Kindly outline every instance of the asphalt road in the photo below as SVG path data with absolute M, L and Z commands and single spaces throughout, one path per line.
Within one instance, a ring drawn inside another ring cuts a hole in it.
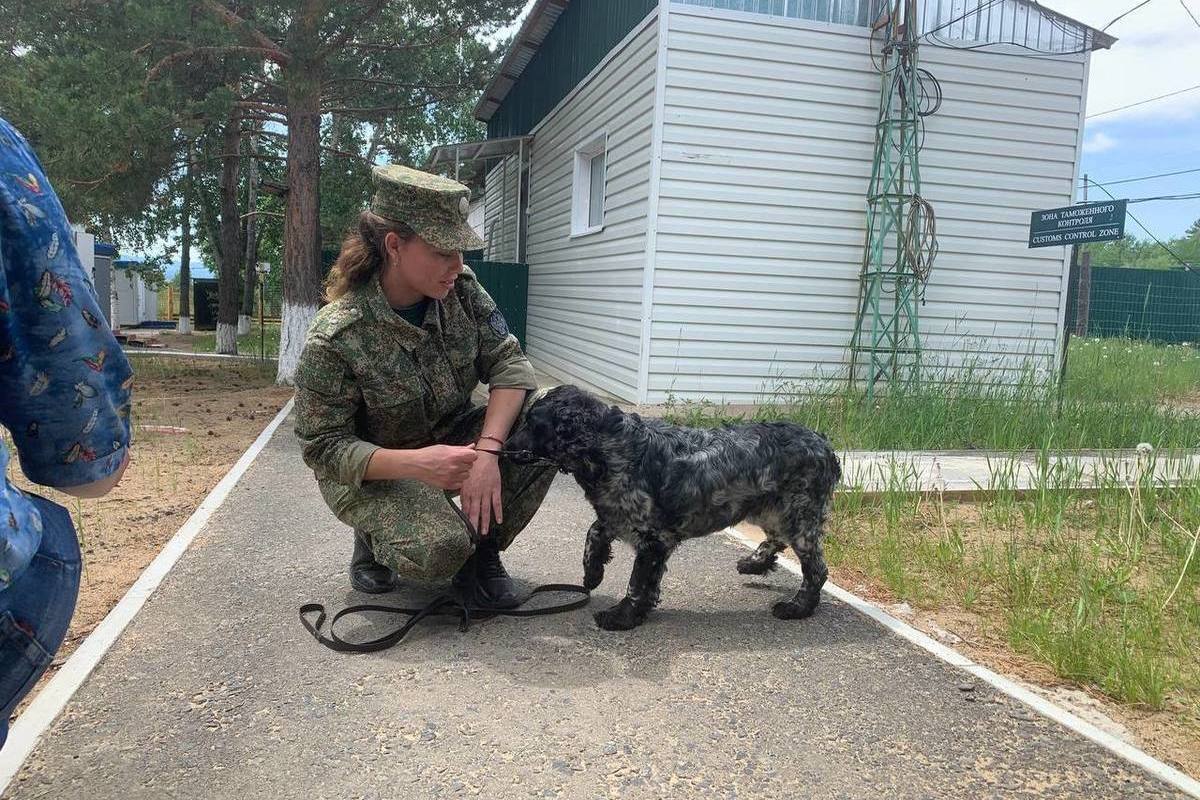
M 795 591 L 798 578 L 780 569 L 765 579 L 740 577 L 733 567 L 742 547 L 719 535 L 685 545 L 671 560 L 660 609 L 637 631 L 617 634 L 596 629 L 589 613 L 618 599 L 629 573 L 629 553 L 620 550 L 589 609 L 552 617 L 486 620 L 462 634 L 448 621 L 423 627 L 395 649 L 371 655 L 341 655 L 320 647 L 297 622 L 298 605 L 315 599 L 335 608 L 367 599 L 350 591 L 346 577 L 351 535 L 327 512 L 299 455 L 288 421 L 40 743 L 5 796 L 131 800 L 138 798 L 256 798 L 637 797 L 794 798 L 1176 797 L 1181 795 L 1093 744 L 905 642 L 828 597 L 811 620 L 785 623 L 769 615 L 771 602 Z M 579 580 L 583 535 L 593 515 L 572 480 L 562 477 L 530 527 L 505 555 L 511 572 L 527 583 Z M 384 602 L 418 602 L 420 593 L 388 596 Z M 369 623 L 345 631 L 371 635 Z

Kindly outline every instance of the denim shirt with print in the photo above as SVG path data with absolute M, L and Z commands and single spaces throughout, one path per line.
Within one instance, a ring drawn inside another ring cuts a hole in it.
M 92 281 L 82 266 L 64 210 L 27 141 L 6 121 L 0 118 L 0 424 L 7 428 L 16 447 L 22 471 L 32 483 L 59 488 L 76 486 L 107 478 L 120 466 L 130 442 L 129 406 L 133 372 L 102 314 Z M 41 518 L 35 506 L 9 479 L 9 453 L 0 441 L 0 591 L 5 589 L 26 569 L 41 541 Z

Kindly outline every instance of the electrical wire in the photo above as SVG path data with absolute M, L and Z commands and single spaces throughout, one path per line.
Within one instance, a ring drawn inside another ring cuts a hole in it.
M 951 40 L 945 39 L 935 34 L 925 43 L 936 42 L 929 45 L 937 48 L 969 51 L 997 47 L 1012 47 L 1028 51 L 1034 55 L 1021 54 L 1024 58 L 1047 59 L 1056 59 L 1065 56 L 1081 55 L 1090 52 L 1092 47 L 1084 45 L 1077 49 L 1048 52 L 1042 49 L 1014 41 L 978 42 L 970 45 L 958 44 Z M 1086 37 L 1080 39 L 1081 42 L 1087 42 Z
M 1084 185 L 1089 184 L 1094 184 L 1106 186 L 1111 186 L 1128 183 L 1148 180 L 1191 173 L 1200 172 L 1200 168 L 1193 168 L 1178 171 L 1111 181 L 1099 182 L 1089 178 L 1081 181 Z
M 922 35 L 922 37 L 931 35 L 964 20 L 973 15 L 979 14 L 995 5 L 1003 3 L 1005 0 L 984 0 L 974 8 L 965 12 L 959 16 L 926 31 Z
M 1075 49 L 1054 51 L 1053 55 L 1072 55 L 1085 53 L 1093 49 L 1091 45 L 1093 38 L 1088 28 L 1077 24 L 1069 25 L 1055 12 L 1040 5 L 1036 0 L 1032 0 L 1032 5 L 1039 10 L 1042 20 L 1046 21 L 1052 28 L 1058 30 L 1062 35 L 1064 48 L 1069 37 L 1074 44 Z
M 1110 27 L 1118 21 L 1148 4 L 1152 0 L 1144 0 L 1132 8 L 1115 18 L 1100 30 L 1103 32 L 1107 31 Z
M 886 37 L 891 18 L 890 6 L 884 4 L 880 9 L 879 13 L 870 28 L 870 34 L 868 42 L 869 48 L 869 53 L 874 69 L 878 72 L 882 73 L 884 65 L 877 60 L 875 50 L 875 45 L 877 34 L 882 30 Z
M 908 220 L 901 243 L 908 265 L 917 281 L 922 285 L 922 294 L 932 272 L 933 263 L 939 251 L 936 228 L 936 217 L 932 206 L 927 200 L 915 194 L 909 201 Z
M 1188 271 L 1195 275 L 1200 276 L 1200 270 L 1198 270 L 1180 256 L 1171 248 L 1159 239 L 1131 212 L 1127 210 L 1126 214 L 1131 219 L 1154 241 L 1175 260 Z M 1098 187 L 1108 195 L 1110 199 L 1117 200 L 1117 198 L 1102 185 L 1098 184 Z
M 1045 59 L 1055 59 L 1067 56 L 1080 55 L 1090 52 L 1092 48 L 1088 46 L 1083 46 L 1078 49 L 1048 52 L 1041 49 L 1013 41 L 980 42 L 972 45 L 964 45 L 956 44 L 950 40 L 935 35 L 930 37 L 929 42 L 936 42 L 936 44 L 929 44 L 929 46 L 945 49 L 969 51 L 995 47 L 1013 47 L 1028 51 L 1035 55 L 1020 54 L 1022 58 Z M 1086 42 L 1086 37 L 1080 40 Z
M 1150 197 L 1129 199 L 1127 203 L 1135 203 L 1155 201 L 1191 200 L 1200 198 L 1200 192 L 1194 193 L 1156 196 Z
M 965 20 L 972 15 L 978 15 L 1004 0 L 987 0 L 968 11 L 923 33 L 921 37 L 931 42 L 937 42 L 933 46 L 945 49 L 964 50 L 976 50 L 1000 46 L 1013 46 L 1039 54 L 1038 58 L 1056 58 L 1087 53 L 1092 49 L 1089 45 L 1089 35 L 1069 26 L 1055 15 L 1035 2 L 1030 5 L 1041 13 L 1041 19 L 1063 35 L 1064 46 L 1069 38 L 1075 43 L 1075 49 L 1049 52 L 1043 49 L 1018 42 L 1013 39 L 1008 40 L 975 42 L 975 44 L 957 44 L 952 40 L 940 36 L 936 33 Z
M 1097 117 L 1102 116 L 1170 97 L 1200 89 L 1200 83 L 1193 86 L 1171 92 L 1119 107 L 1092 114 L 1086 115 L 1085 119 L 1091 119 Z
M 1183 11 L 1188 12 L 1188 17 L 1192 17 L 1192 22 L 1196 23 L 1196 28 L 1200 28 L 1200 19 L 1196 19 L 1195 14 L 1188 8 L 1188 4 L 1182 0 L 1180 0 L 1180 5 L 1183 6 Z
M 920 96 L 918 102 L 917 116 L 923 117 L 935 114 L 941 107 L 944 95 L 941 85 L 937 78 L 926 69 L 919 68 L 916 74 Z

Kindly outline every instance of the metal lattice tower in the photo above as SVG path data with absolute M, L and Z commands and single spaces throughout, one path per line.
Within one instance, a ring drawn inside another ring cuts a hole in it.
M 873 163 L 867 199 L 867 229 L 860 280 L 859 306 L 851 346 L 850 386 L 854 386 L 859 377 L 865 377 L 867 396 L 872 396 L 877 385 L 916 380 L 921 356 L 918 311 L 932 250 L 931 209 L 920 197 L 919 151 L 923 129 L 921 117 L 935 109 L 922 110 L 923 80 L 917 67 L 918 35 L 914 1 L 895 0 L 889 7 L 880 66 L 882 81 Z

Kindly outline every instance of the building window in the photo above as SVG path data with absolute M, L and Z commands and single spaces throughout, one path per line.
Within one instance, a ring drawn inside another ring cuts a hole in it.
M 575 149 L 571 236 L 580 236 L 598 232 L 604 228 L 604 209 L 606 170 L 606 133 L 600 132 Z

